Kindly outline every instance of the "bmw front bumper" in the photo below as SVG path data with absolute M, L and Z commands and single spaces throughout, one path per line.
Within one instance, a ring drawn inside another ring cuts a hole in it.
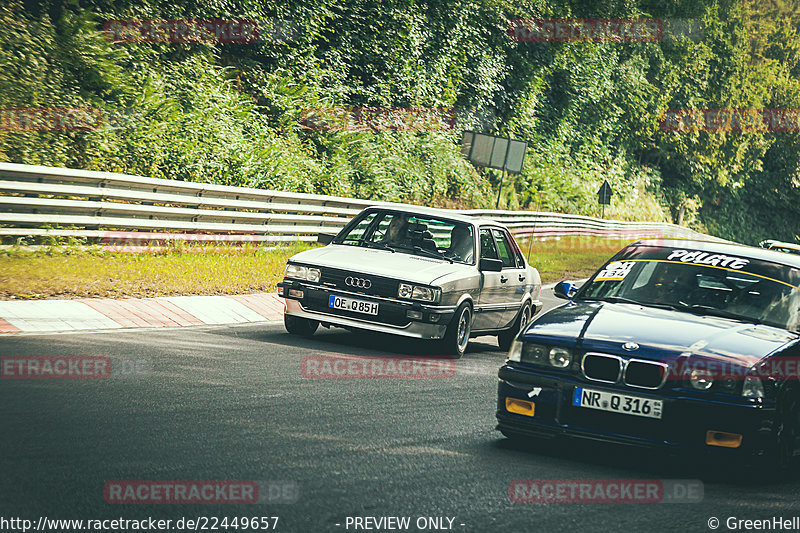
M 622 390 L 599 383 L 595 384 L 506 364 L 499 370 L 497 417 L 497 429 L 507 435 L 546 438 L 568 436 L 645 447 L 695 451 L 718 450 L 723 453 L 753 456 L 766 455 L 775 449 L 775 407 L 759 404 L 747 404 L 715 399 L 701 399 L 678 394 L 661 395 L 654 391 Z M 585 387 L 663 401 L 663 414 L 661 420 L 591 409 L 572 405 L 575 387 Z M 740 446 L 723 448 L 706 444 L 708 431 L 743 435 Z M 510 412 L 506 407 L 507 397 L 534 403 L 533 416 Z

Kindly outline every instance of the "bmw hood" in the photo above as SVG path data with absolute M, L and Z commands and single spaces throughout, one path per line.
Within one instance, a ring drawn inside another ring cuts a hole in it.
M 748 367 L 790 342 L 797 340 L 798 336 L 785 330 L 769 326 L 750 324 L 730 319 L 623 303 L 591 302 L 573 302 L 555 309 L 539 317 L 526 331 L 524 339 L 534 342 L 551 343 L 575 348 L 581 351 L 594 351 L 636 358 L 662 361 L 673 360 L 679 356 L 689 357 Z M 628 351 L 622 347 L 626 343 L 636 343 L 628 346 Z
M 451 273 L 462 272 L 470 266 L 427 257 L 371 248 L 331 244 L 324 247 L 302 252 L 292 257 L 289 261 L 312 266 L 326 267 L 347 270 L 357 274 L 384 276 L 414 283 L 425 284 L 434 284 L 436 280 Z

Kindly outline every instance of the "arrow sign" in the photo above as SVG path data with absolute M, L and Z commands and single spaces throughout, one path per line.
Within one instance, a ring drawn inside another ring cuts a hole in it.
M 607 180 L 605 180 L 597 193 L 598 195 L 598 200 L 599 204 L 604 205 L 609 205 L 613 191 L 610 186 Z

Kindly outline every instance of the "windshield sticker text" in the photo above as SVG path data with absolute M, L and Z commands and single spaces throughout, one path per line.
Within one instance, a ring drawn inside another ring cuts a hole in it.
M 739 270 L 746 266 L 749 262 L 749 260 L 741 258 L 729 256 L 721 254 L 712 254 L 699 251 L 679 250 L 675 250 L 668 256 L 667 260 L 679 260 L 680 262 L 723 267 Z
M 635 262 L 611 262 L 603 270 L 599 272 L 594 281 L 620 281 L 624 279 L 626 275 L 630 272 Z

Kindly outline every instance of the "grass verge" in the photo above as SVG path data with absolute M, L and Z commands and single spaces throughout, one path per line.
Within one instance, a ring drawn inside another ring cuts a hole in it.
M 276 283 L 281 280 L 285 264 L 290 256 L 316 245 L 295 243 L 271 249 L 252 247 L 218 246 L 188 251 L 179 247 L 138 254 L 110 252 L 101 247 L 57 246 L 32 250 L 22 247 L 11 247 L 0 252 L 0 299 L 33 299 L 99 297 L 113 298 L 179 295 L 205 295 L 238 294 L 275 291 Z M 540 271 L 544 283 L 566 279 L 578 279 L 588 276 L 627 242 L 581 237 L 568 237 L 557 240 L 535 241 L 530 249 L 530 263 Z M 519 245 L 528 256 L 530 241 L 522 240 Z
M 531 265 L 538 269 L 544 284 L 565 280 L 577 280 L 587 278 L 617 252 L 632 241 L 581 236 L 577 237 L 570 236 L 557 239 L 539 240 L 535 239 L 532 244 L 527 238 L 518 240 L 519 245 Z

